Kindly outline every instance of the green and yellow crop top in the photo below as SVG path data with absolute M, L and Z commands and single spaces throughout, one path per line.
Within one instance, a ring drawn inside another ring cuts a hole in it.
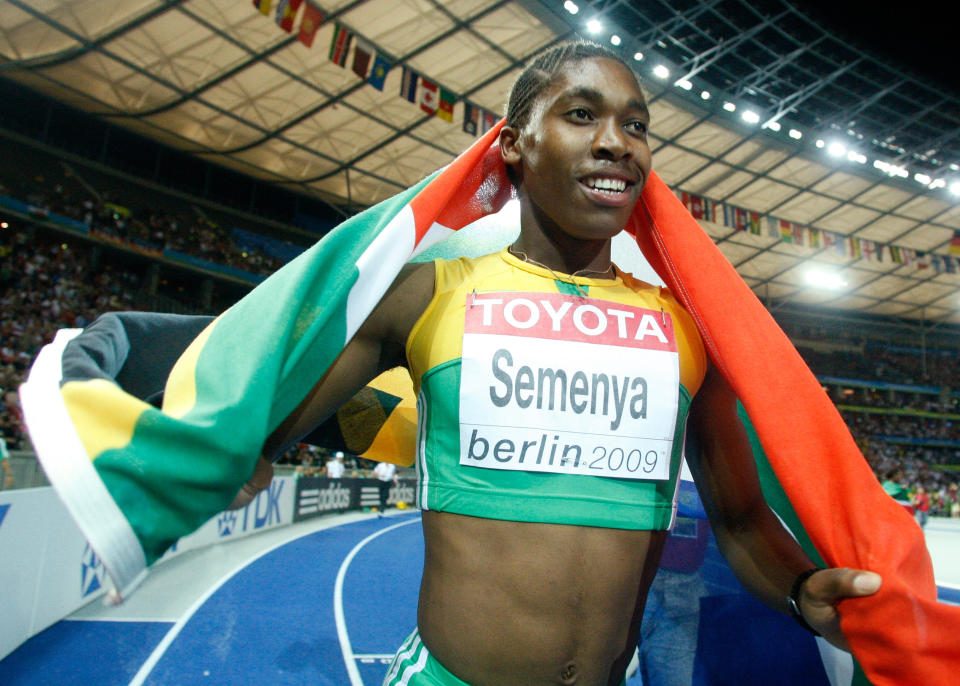
M 706 354 L 691 317 L 667 290 L 640 281 L 618 271 L 613 279 L 576 278 L 580 288 L 503 250 L 484 257 L 435 262 L 435 295 L 411 331 L 405 348 L 418 406 L 417 470 L 419 507 L 493 519 L 649 530 L 669 529 L 673 521 L 686 418 L 692 398 L 700 386 L 706 370 Z

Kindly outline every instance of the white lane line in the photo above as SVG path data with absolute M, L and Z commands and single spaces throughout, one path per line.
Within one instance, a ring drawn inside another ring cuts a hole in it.
M 310 529 L 294 536 L 282 538 L 279 542 L 255 554 L 239 564 L 215 583 L 199 598 L 192 604 L 174 624 L 131 680 L 128 686 L 141 686 L 163 655 L 186 624 L 203 604 L 223 585 L 235 575 L 258 559 L 279 548 L 299 539 L 338 525 L 333 524 L 317 529 Z
M 352 651 L 344 614 L 342 601 L 344 580 L 348 567 L 358 552 L 369 542 L 383 534 L 403 526 L 420 522 L 420 518 L 413 518 L 390 526 L 373 533 L 358 543 L 345 558 L 341 565 L 336 579 L 334 591 L 334 611 L 336 628 L 345 666 L 349 676 L 351 686 L 365 686 L 356 663 L 356 656 Z

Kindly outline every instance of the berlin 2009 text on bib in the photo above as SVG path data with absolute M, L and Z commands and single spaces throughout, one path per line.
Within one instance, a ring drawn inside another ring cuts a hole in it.
M 460 464 L 486 468 L 639 479 L 668 479 L 679 396 L 679 359 L 672 319 L 668 313 L 607 301 L 555 293 L 531 292 L 494 292 L 468 295 L 463 338 L 460 393 Z

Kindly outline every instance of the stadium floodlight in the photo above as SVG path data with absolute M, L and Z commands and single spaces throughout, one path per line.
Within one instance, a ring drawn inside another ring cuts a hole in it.
M 759 123 L 760 117 L 757 113 L 751 110 L 745 110 L 741 115 L 742 119 L 746 122 L 752 124 Z
M 644 57 L 643 53 L 638 51 L 634 53 L 633 58 L 636 61 L 641 61 Z
M 711 94 L 708 90 L 703 90 L 700 95 L 701 99 L 705 100 L 709 100 L 711 98 Z
M 691 82 L 683 77 L 682 79 L 678 80 L 674 85 L 685 90 L 690 91 L 693 87 Z
M 837 157 L 842 157 L 846 155 L 847 151 L 846 146 L 842 143 L 838 141 L 834 141 L 829 144 L 827 148 L 827 152 L 832 156 Z
M 666 66 L 662 65 L 657 65 L 653 70 L 653 74 L 659 78 L 666 79 L 670 74 L 669 70 Z
M 0 229 L 5 229 L 9 228 L 9 223 L 5 221 L 1 221 L 3 222 L 0 222 Z M 960 184 L 958 184 L 958 187 L 960 187 Z
M 838 273 L 826 271 L 820 268 L 812 267 L 805 272 L 804 277 L 807 284 L 817 288 L 832 290 L 839 290 L 846 287 L 849 284 Z
M 611 44 L 615 46 L 619 46 L 620 45 L 622 41 L 619 35 L 613 34 L 610 39 Z
M 578 5 L 570 0 L 566 0 L 564 3 L 564 7 L 569 13 L 574 15 L 578 13 L 579 9 Z
M 588 31 L 592 34 L 596 34 L 601 32 L 603 28 L 602 24 L 598 19 L 592 19 L 587 22 L 586 27 Z
M 763 128 L 771 130 L 778 133 L 781 129 L 781 124 L 776 121 L 769 121 L 763 124 Z
M 958 196 L 960 196 L 960 182 L 955 182 L 950 185 L 948 189 L 951 194 Z
M 825 142 L 821 139 L 816 140 L 816 147 L 818 148 L 822 148 L 825 146 Z
M 847 159 L 854 162 L 861 164 L 866 164 L 867 160 L 866 156 L 859 152 L 854 150 L 852 150 L 847 153 Z
M 932 180 L 930 176 L 922 173 L 915 173 L 914 176 L 914 180 L 921 184 L 925 185 L 929 185 Z
M 931 190 L 935 190 L 941 188 L 945 188 L 946 184 L 945 180 L 941 178 L 937 178 L 932 181 L 928 186 Z
M 729 101 L 725 101 L 723 104 L 723 109 L 728 112 L 734 112 L 736 109 L 736 105 L 733 103 Z
M 790 129 L 788 134 L 792 139 L 799 140 L 802 138 L 802 132 L 797 129 Z

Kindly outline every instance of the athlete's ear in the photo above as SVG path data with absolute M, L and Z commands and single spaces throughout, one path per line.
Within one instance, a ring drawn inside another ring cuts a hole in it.
M 506 164 L 508 176 L 514 185 L 518 186 L 522 180 L 522 152 L 520 144 L 520 133 L 517 128 L 505 125 L 501 130 L 499 138 L 499 145 L 502 158 Z

